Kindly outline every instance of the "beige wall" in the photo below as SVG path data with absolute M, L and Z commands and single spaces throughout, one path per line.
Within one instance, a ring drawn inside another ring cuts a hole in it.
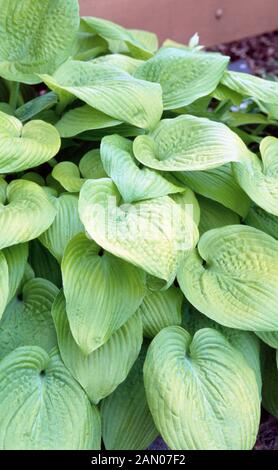
M 139 28 L 151 30 L 157 33 L 161 40 L 170 37 L 178 41 L 184 42 L 198 30 L 203 44 L 212 45 L 221 42 L 226 42 L 271 30 L 278 29 L 278 0 L 80 0 L 81 14 L 101 17 L 112 20 L 130 28 Z

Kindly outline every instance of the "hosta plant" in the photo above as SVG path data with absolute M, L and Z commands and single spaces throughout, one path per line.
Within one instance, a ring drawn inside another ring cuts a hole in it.
M 186 46 L 167 39 L 159 48 L 156 35 L 145 31 L 129 30 L 105 20 L 92 17 L 79 18 L 78 0 L 0 0 L 0 294 L 0 450 L 100 449 L 101 441 L 107 450 L 145 449 L 160 434 L 171 450 L 252 449 L 258 433 L 261 405 L 278 418 L 278 307 L 278 81 L 229 71 L 229 57 L 204 51 L 195 35 Z

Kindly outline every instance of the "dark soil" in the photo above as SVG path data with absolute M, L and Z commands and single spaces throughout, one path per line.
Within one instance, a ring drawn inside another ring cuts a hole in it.
M 220 52 L 231 57 L 230 69 L 244 72 L 248 72 L 258 76 L 265 77 L 268 75 L 274 75 L 278 77 L 278 31 L 273 32 L 227 44 L 221 44 L 208 50 Z M 278 450 L 278 420 L 271 416 L 263 409 L 259 435 L 255 446 L 255 450 Z M 167 446 L 160 437 L 148 448 L 154 450 L 166 450 Z

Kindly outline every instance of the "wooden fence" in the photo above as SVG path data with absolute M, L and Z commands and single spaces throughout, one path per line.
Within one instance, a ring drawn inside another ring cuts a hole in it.
M 130 28 L 140 28 L 156 32 L 161 41 L 169 37 L 177 41 L 184 42 L 197 31 L 200 35 L 202 44 L 212 45 L 222 42 L 226 42 L 278 29 L 278 0 L 80 0 L 81 14 L 96 16 L 112 20 Z

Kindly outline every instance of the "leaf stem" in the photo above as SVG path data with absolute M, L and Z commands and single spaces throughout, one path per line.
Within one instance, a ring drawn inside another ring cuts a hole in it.
M 20 88 L 20 83 L 18 82 L 11 82 L 10 95 L 9 104 L 13 110 L 14 111 L 16 110 Z

